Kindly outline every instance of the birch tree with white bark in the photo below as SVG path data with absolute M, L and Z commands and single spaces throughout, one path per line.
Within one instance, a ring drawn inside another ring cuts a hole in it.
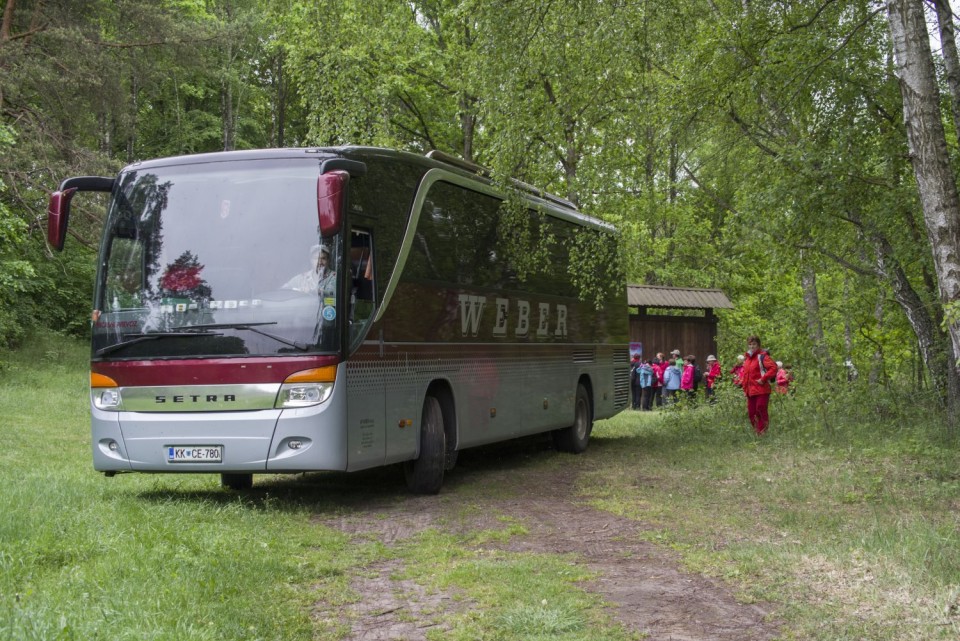
M 903 112 L 911 160 L 918 189 L 928 237 L 933 256 L 941 302 L 947 310 L 960 305 L 960 201 L 954 171 L 951 165 L 940 106 L 940 95 L 926 23 L 924 0 L 887 0 L 887 11 L 894 57 L 894 66 L 903 99 Z M 951 339 L 954 363 L 960 361 L 960 317 L 949 314 L 946 323 Z M 955 392 L 950 392 L 947 404 L 955 408 L 960 402 Z

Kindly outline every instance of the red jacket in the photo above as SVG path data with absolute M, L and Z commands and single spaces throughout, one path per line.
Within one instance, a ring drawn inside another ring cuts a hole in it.
M 733 384 L 739 387 L 742 387 L 742 373 L 743 367 L 742 363 L 738 363 L 729 371 L 733 378 Z
M 664 373 L 667 367 L 667 361 L 664 359 L 659 362 L 652 365 L 655 375 L 654 387 L 658 388 L 663 385 Z
M 766 351 L 760 350 L 753 355 L 744 354 L 743 369 L 741 373 L 742 386 L 747 396 L 769 395 L 771 391 L 770 382 L 776 378 L 778 368 L 775 362 Z M 761 375 L 760 361 L 762 357 L 765 372 Z
M 717 379 L 721 377 L 722 369 L 718 361 L 713 361 L 709 370 L 705 376 L 708 389 L 712 389 L 715 387 Z

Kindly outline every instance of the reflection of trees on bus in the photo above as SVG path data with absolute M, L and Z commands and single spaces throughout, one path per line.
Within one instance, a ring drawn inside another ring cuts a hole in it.
M 431 197 L 424 205 L 417 231 L 418 256 L 415 260 L 416 277 L 439 281 L 450 280 L 465 286 L 504 286 L 503 262 L 498 261 L 494 249 L 497 239 L 497 215 L 500 199 L 475 193 L 470 201 L 463 198 L 461 188 L 445 183 L 437 183 L 431 190 Z
M 476 193 L 466 200 L 461 187 L 439 182 L 431 190 L 431 198 L 425 204 L 417 230 L 417 234 L 407 271 L 412 277 L 437 281 L 452 281 L 463 287 L 528 290 L 542 292 L 557 296 L 578 297 L 577 285 L 582 279 L 581 272 L 610 270 L 611 264 L 592 265 L 586 252 L 578 252 L 579 261 L 571 261 L 568 255 L 574 248 L 579 226 L 571 222 L 524 208 L 519 216 L 512 216 L 506 203 L 497 198 Z M 584 234 L 596 238 L 598 246 L 610 244 L 599 234 Z M 498 256 L 498 248 L 507 254 Z
M 133 240 L 141 247 L 142 255 L 144 293 L 147 298 L 156 298 L 161 294 L 153 278 L 160 270 L 163 241 L 163 211 L 167 208 L 172 181 L 157 184 L 158 176 L 151 174 L 140 175 L 136 170 L 122 174 L 122 180 L 116 189 L 118 196 L 115 201 L 116 205 L 120 210 L 113 232 L 114 238 L 125 238 Z
M 174 296 L 180 298 L 187 298 L 198 304 L 209 300 L 211 296 L 211 289 L 204 279 L 199 276 L 205 265 L 200 264 L 197 257 L 190 251 L 186 250 L 172 263 L 167 266 L 160 280 L 160 288 L 162 296 Z

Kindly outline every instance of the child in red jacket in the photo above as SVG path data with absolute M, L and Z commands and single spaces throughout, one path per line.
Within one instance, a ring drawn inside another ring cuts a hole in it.
M 780 361 L 776 362 L 778 369 L 776 380 L 776 388 L 778 393 L 783 394 L 787 394 L 790 390 L 790 384 L 794 379 L 791 371 L 791 367 L 789 364 L 785 365 Z
M 719 362 L 714 355 L 709 355 L 706 360 L 708 370 L 705 376 L 706 386 L 705 393 L 707 400 L 714 402 L 715 389 L 722 372 L 722 368 Z
M 729 371 L 732 376 L 732 381 L 734 385 L 738 387 L 742 387 L 742 379 L 741 381 L 743 367 L 743 363 L 745 359 L 744 355 L 737 355 L 738 361 L 736 365 Z

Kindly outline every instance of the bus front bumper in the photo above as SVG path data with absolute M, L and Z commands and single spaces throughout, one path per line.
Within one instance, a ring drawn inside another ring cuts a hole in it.
M 338 403 L 328 403 L 319 406 L 297 409 L 199 413 L 108 412 L 92 407 L 92 444 L 94 469 L 106 472 L 190 473 L 287 473 L 320 470 L 347 470 L 347 448 L 342 417 L 337 417 Z

